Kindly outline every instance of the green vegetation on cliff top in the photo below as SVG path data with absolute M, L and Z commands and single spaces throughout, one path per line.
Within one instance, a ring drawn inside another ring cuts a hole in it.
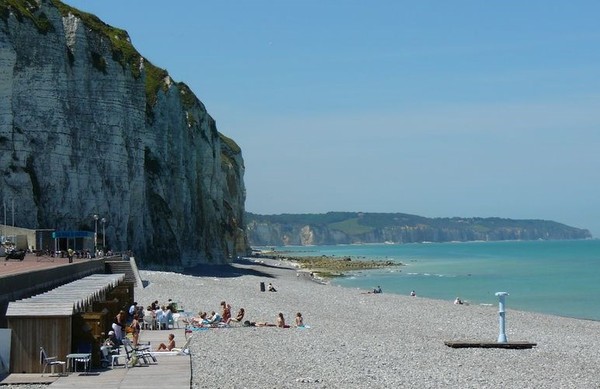
M 53 27 L 44 12 L 39 12 L 39 6 L 36 0 L 0 0 L 0 18 L 6 22 L 12 12 L 21 23 L 25 19 L 32 21 L 39 33 L 45 34 L 48 32 L 53 31 Z
M 130 37 L 126 31 L 106 24 L 96 16 L 71 7 L 58 0 L 52 0 L 52 4 L 59 10 L 62 16 L 66 17 L 71 14 L 78 18 L 89 28 L 104 36 L 111 43 L 112 59 L 122 65 L 124 69 L 129 69 L 135 78 L 139 78 L 141 74 L 141 64 L 144 60 L 143 66 L 146 71 L 146 94 L 148 106 L 154 106 L 158 92 L 161 88 L 168 89 L 164 79 L 169 75 L 167 71 L 157 67 L 141 56 L 131 43 Z M 11 13 L 21 22 L 26 19 L 31 21 L 40 33 L 44 34 L 55 29 L 41 10 L 36 0 L 0 0 L 0 16 L 4 21 L 8 20 Z M 92 53 L 91 59 L 96 69 L 105 72 L 105 59 L 98 57 L 100 53 Z

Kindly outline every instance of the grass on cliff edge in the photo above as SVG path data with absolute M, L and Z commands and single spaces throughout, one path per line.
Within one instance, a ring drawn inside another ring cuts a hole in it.
M 283 252 L 272 251 L 258 255 L 259 257 L 282 260 L 286 260 L 296 262 L 301 268 L 312 272 L 321 277 L 326 278 L 341 277 L 345 276 L 344 272 L 363 270 L 379 269 L 391 267 L 402 266 L 403 263 L 385 260 L 374 260 L 354 259 L 349 256 L 341 258 L 333 258 L 326 256 L 291 256 Z

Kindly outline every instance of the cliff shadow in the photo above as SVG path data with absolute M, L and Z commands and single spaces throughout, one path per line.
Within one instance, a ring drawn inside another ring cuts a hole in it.
M 225 265 L 200 265 L 193 267 L 184 269 L 182 274 L 194 276 L 205 277 L 231 278 L 249 275 L 268 278 L 275 278 L 271 273 L 253 268 L 240 267 L 235 264 L 227 264 Z M 259 264 L 248 261 L 248 263 L 242 263 L 245 265 L 247 264 L 255 267 L 263 265 Z M 267 265 L 266 265 L 268 267 L 272 267 Z

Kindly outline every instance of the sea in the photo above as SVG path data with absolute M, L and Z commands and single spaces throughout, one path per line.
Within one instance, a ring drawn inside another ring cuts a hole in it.
M 453 302 L 457 296 L 469 304 L 498 305 L 497 291 L 510 294 L 505 298 L 505 308 L 583 319 L 600 320 L 600 240 L 582 240 L 542 241 L 533 241 L 465 242 L 438 243 L 386 244 L 335 245 L 329 246 L 287 246 L 274 248 L 297 256 L 326 256 L 335 258 L 372 259 L 400 262 L 402 266 L 346 273 L 345 277 L 331 279 L 331 283 L 344 287 L 371 290 L 380 285 L 383 292 L 408 295 L 413 291 L 419 296 Z

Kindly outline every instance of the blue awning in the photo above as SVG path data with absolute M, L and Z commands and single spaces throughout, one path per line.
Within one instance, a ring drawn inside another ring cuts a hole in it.
M 59 238 L 72 238 L 70 239 L 79 238 L 93 238 L 94 236 L 94 232 L 86 231 L 56 231 L 52 232 L 52 238 L 56 239 Z

